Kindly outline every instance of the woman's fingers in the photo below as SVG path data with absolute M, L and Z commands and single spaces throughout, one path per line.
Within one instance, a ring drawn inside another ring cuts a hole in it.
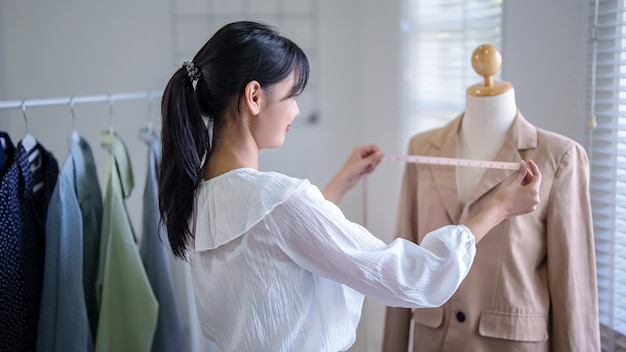
M 538 167 L 534 161 L 533 160 L 529 160 L 528 164 L 530 168 L 530 171 L 532 171 L 531 179 L 533 183 L 539 184 L 541 183 L 542 175 Z

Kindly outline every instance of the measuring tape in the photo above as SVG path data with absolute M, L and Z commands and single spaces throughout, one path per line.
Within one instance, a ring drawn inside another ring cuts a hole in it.
M 413 155 L 384 155 L 382 160 L 391 161 L 397 161 L 411 163 L 456 166 L 485 168 L 504 169 L 516 170 L 520 168 L 520 163 L 510 162 L 491 161 L 454 158 Z M 362 175 L 363 207 L 363 226 L 367 228 L 367 174 Z
M 502 169 L 508 169 L 515 170 L 519 169 L 520 164 L 513 162 L 503 162 L 495 161 L 475 160 L 454 158 L 410 155 L 383 155 L 383 160 L 407 162 L 410 163 L 431 164 L 436 165 L 462 166 L 469 167 L 489 168 Z

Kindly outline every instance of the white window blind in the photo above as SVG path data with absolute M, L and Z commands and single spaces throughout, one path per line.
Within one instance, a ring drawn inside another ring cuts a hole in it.
M 471 55 L 474 49 L 482 44 L 490 44 L 500 47 L 502 30 L 502 0 L 406 0 L 402 3 L 401 24 L 402 42 L 401 46 L 402 88 L 402 108 L 408 133 L 412 134 L 445 124 L 464 110 L 465 92 L 469 86 L 482 81 L 482 77 L 475 73 L 471 65 Z
M 587 105 L 590 116 L 595 117 L 595 129 L 590 134 L 588 141 L 588 148 L 591 166 L 590 190 L 591 194 L 596 244 L 600 319 L 602 335 L 602 351 L 626 351 L 626 345 L 626 268 L 626 12 L 624 1 L 608 0 L 590 1 L 591 44 L 589 48 L 588 90 L 590 98 Z

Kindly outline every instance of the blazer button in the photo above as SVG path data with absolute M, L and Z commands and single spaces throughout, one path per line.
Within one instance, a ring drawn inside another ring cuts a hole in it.
M 459 311 L 458 313 L 457 311 L 456 317 L 458 322 L 462 323 L 464 322 L 466 318 L 464 313 Z

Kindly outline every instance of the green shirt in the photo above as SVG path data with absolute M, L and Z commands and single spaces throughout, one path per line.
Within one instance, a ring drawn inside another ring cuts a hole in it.
M 107 131 L 100 133 L 101 144 L 109 153 L 107 185 L 105 194 L 100 251 L 100 263 L 96 291 L 99 307 L 99 320 L 96 341 L 96 351 L 139 352 L 150 350 L 157 322 L 158 304 L 151 288 L 139 254 L 131 224 L 126 211 L 124 199 L 129 196 L 133 187 L 133 174 L 126 147 L 117 134 Z

